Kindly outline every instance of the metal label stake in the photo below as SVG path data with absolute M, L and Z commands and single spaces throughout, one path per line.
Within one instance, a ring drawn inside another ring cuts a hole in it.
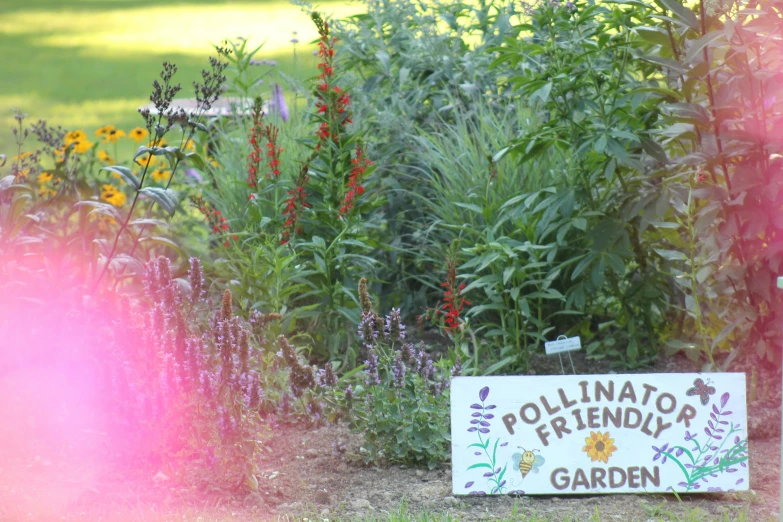
M 566 375 L 564 364 L 562 358 L 562 352 L 566 352 L 572 368 L 573 374 L 576 374 L 575 366 L 570 353 L 571 351 L 581 349 L 581 341 L 579 337 L 568 338 L 564 335 L 559 335 L 555 341 L 545 342 L 545 348 L 547 355 L 557 354 L 560 362 L 562 375 Z

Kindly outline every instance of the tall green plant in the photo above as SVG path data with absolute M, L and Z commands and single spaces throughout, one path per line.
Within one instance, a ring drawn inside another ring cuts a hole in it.
M 296 116 L 286 123 L 267 115 L 263 101 L 256 98 L 251 121 L 246 121 L 244 138 L 228 131 L 220 141 L 221 158 L 235 175 L 216 179 L 215 187 L 205 187 L 204 195 L 211 207 L 204 207 L 208 216 L 216 208 L 227 221 L 217 228 L 228 227 L 242 248 L 216 247 L 231 273 L 238 274 L 255 259 L 267 264 L 287 268 L 268 273 L 272 278 L 259 284 L 277 288 L 275 294 L 283 299 L 270 300 L 271 292 L 265 289 L 249 291 L 247 306 L 280 311 L 279 306 L 295 307 L 295 319 L 305 320 L 300 326 L 315 342 L 317 356 L 344 363 L 352 362 L 357 353 L 349 347 L 354 325 L 359 321 L 358 303 L 350 290 L 362 275 L 372 276 L 376 262 L 370 254 L 377 245 L 377 230 L 382 224 L 380 216 L 372 222 L 364 217 L 369 210 L 382 204 L 381 198 L 370 199 L 365 194 L 374 166 L 368 155 L 368 150 L 352 120 L 350 93 L 342 82 L 336 59 L 338 49 L 328 23 L 314 12 L 312 18 L 319 32 L 319 75 L 315 83 L 309 115 Z
M 666 279 L 658 269 L 639 212 L 658 196 L 660 180 L 649 171 L 667 159 L 653 132 L 659 113 L 655 67 L 637 59 L 650 45 L 636 38 L 635 29 L 639 20 L 649 20 L 653 10 L 640 3 L 627 3 L 623 8 L 612 3 L 570 2 L 566 4 L 542 2 L 530 9 L 528 21 L 516 26 L 503 45 L 494 49 L 498 54 L 493 66 L 512 71 L 507 86 L 528 100 L 540 116 L 540 123 L 518 137 L 496 155 L 496 159 L 510 153 L 524 169 L 541 156 L 556 154 L 562 163 L 561 186 L 549 200 L 550 209 L 557 200 L 560 204 L 548 214 L 559 213 L 564 219 L 577 218 L 583 233 L 567 236 L 572 263 L 562 267 L 561 279 L 567 304 L 588 314 L 593 332 L 602 324 L 611 323 L 612 343 L 594 344 L 587 350 L 598 356 L 613 353 L 629 364 L 636 364 L 654 353 L 665 312 Z M 545 227 L 555 224 L 545 218 Z M 619 343 L 621 350 L 610 348 Z
M 454 123 L 437 133 L 422 131 L 411 138 L 416 145 L 411 155 L 423 165 L 418 181 L 427 188 L 419 193 L 411 190 L 408 196 L 424 210 L 418 220 L 409 222 L 407 226 L 416 231 L 404 240 L 413 246 L 422 273 L 410 276 L 425 285 L 430 303 L 442 297 L 441 283 L 448 276 L 444 263 L 449 245 L 458 237 L 463 245 L 458 271 L 460 280 L 466 283 L 461 293 L 469 296 L 472 305 L 466 315 L 476 339 L 481 338 L 485 347 L 481 358 L 482 372 L 514 371 L 526 368 L 529 358 L 555 326 L 568 328 L 569 324 L 558 319 L 566 307 L 559 275 L 569 256 L 568 238 L 586 224 L 586 219 L 559 210 L 570 201 L 559 192 L 555 175 L 558 167 L 556 159 L 543 157 L 520 170 L 510 159 L 495 160 L 490 153 L 499 149 L 535 122 L 532 111 L 522 106 L 507 103 L 505 112 L 497 110 L 486 100 L 477 103 L 471 114 L 457 112 Z M 460 345 L 463 357 L 468 357 L 481 344 L 463 334 Z M 465 364 L 470 368 L 477 362 L 471 358 Z
M 504 73 L 488 70 L 492 57 L 486 49 L 500 44 L 509 31 L 511 22 L 518 14 L 512 2 L 429 2 L 378 0 L 366 0 L 364 13 L 334 23 L 334 30 L 342 42 L 338 63 L 348 83 L 354 85 L 351 91 L 354 114 L 368 136 L 373 136 L 372 154 L 382 166 L 376 177 L 387 189 L 386 204 L 376 211 L 384 219 L 391 250 L 377 253 L 387 259 L 381 278 L 385 283 L 376 283 L 383 308 L 401 304 L 404 314 L 413 315 L 428 305 L 425 293 L 415 280 L 429 276 L 413 245 L 402 239 L 417 232 L 407 226 L 412 222 L 426 219 L 420 202 L 413 194 L 426 197 L 428 187 L 421 180 L 421 172 L 427 169 L 427 161 L 414 152 L 419 129 L 435 133 L 443 131 L 460 114 L 463 118 L 487 99 L 498 100 L 497 78 Z
M 680 339 L 672 348 L 700 348 L 710 367 L 726 368 L 740 347 L 770 361 L 780 362 L 780 352 L 776 348 L 780 334 L 779 299 L 773 291 L 774 277 L 780 272 L 783 254 L 777 238 L 779 226 L 781 150 L 783 146 L 778 129 L 782 111 L 780 74 L 782 45 L 778 38 L 783 28 L 783 3 L 776 1 L 699 2 L 693 11 L 673 0 L 662 0 L 654 6 L 658 23 L 638 28 L 638 35 L 656 45 L 644 59 L 660 68 L 660 102 L 666 121 L 659 133 L 671 159 L 670 168 L 681 174 L 667 183 L 672 194 L 690 193 L 688 205 L 674 203 L 670 221 L 691 223 L 678 237 L 668 237 L 661 244 L 662 252 L 677 248 L 695 234 L 694 255 L 672 255 L 667 260 L 675 273 L 687 320 L 672 333 Z M 690 334 L 689 324 L 697 327 Z

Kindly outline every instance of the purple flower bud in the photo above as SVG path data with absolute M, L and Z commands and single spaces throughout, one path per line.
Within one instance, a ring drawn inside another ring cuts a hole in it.
M 365 371 L 366 375 L 365 379 L 365 383 L 367 386 L 378 385 L 381 383 L 380 378 L 378 372 L 378 358 L 374 350 L 375 349 L 370 348 L 368 354 L 368 358 L 365 362 Z
M 273 88 L 272 99 L 272 107 L 279 115 L 281 119 L 286 123 L 289 119 L 289 112 L 282 89 L 279 84 L 275 84 Z
M 462 368 L 461 357 L 458 355 L 456 359 L 455 363 L 451 370 L 451 375 L 454 376 L 460 376 L 462 372 Z
M 203 182 L 203 179 L 201 175 L 196 170 L 192 168 L 187 168 L 189 169 L 185 169 L 184 174 L 189 177 L 193 178 L 199 184 Z
M 398 340 L 404 340 L 405 336 L 405 326 L 401 321 L 400 308 L 393 308 L 390 313 L 386 316 L 384 329 L 386 336 L 390 342 L 395 342 Z
M 483 387 L 479 392 L 479 397 L 482 402 L 484 402 L 488 396 L 490 390 L 489 387 Z

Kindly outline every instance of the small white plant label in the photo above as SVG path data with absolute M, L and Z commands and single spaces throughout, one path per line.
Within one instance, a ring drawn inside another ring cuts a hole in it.
M 748 489 L 748 449 L 745 375 L 740 373 L 714 374 L 655 374 L 480 377 L 455 377 L 451 385 L 452 473 L 454 494 L 547 494 L 699 492 L 722 492 Z
M 547 355 L 557 354 L 564 352 L 573 351 L 581 349 L 581 340 L 578 336 L 576 337 L 560 339 L 553 341 L 545 342 L 545 350 Z

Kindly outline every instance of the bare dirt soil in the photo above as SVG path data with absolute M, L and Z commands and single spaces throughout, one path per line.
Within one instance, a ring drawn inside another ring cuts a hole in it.
M 396 465 L 367 467 L 361 463 L 361 437 L 349 433 L 344 426 L 331 426 L 313 430 L 284 426 L 277 428 L 267 451 L 259 463 L 259 491 L 222 496 L 189 490 L 172 478 L 161 478 L 155 469 L 143 467 L 121 473 L 95 459 L 94 448 L 111 448 L 98 427 L 85 425 L 81 433 L 58 433 L 59 421 L 70 413 L 59 408 L 51 398 L 57 387 L 56 379 L 49 378 L 50 386 L 26 387 L 11 375 L 0 380 L 0 440 L 20 431 L 30 434 L 24 444 L 0 444 L 0 522 L 67 520 L 98 520 L 96 513 L 106 513 L 118 506 L 133 510 L 137 505 L 153 506 L 155 513 L 175 509 L 210 509 L 234 520 L 286 520 L 308 518 L 315 520 L 382 514 L 396 510 L 403 498 L 407 500 L 410 512 L 448 513 L 467 521 L 508 517 L 515 508 L 519 516 L 536 514 L 551 520 L 588 520 L 598 511 L 601 520 L 645 521 L 684 516 L 698 507 L 703 520 L 719 520 L 721 516 L 744 513 L 750 521 L 779 520 L 780 442 L 780 374 L 750 360 L 746 368 L 755 367 L 757 388 L 749 401 L 750 453 L 750 492 L 689 495 L 621 495 L 522 497 L 468 497 L 452 495 L 450 465 L 431 470 Z M 643 372 L 697 371 L 693 364 L 683 358 L 665 358 Z M 582 354 L 573 355 L 577 373 L 609 373 L 615 371 L 609 364 L 585 360 Z M 560 374 L 559 360 L 543 357 L 533 361 L 536 374 Z M 42 410 L 28 407 L 40 401 Z M 141 520 L 170 520 L 166 518 L 135 518 Z M 28 404 L 21 412 L 14 404 Z

